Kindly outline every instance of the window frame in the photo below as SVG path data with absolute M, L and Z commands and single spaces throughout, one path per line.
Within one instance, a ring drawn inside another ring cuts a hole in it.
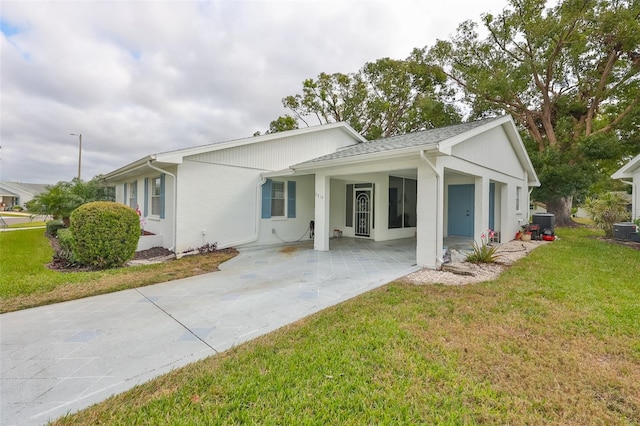
M 260 215 L 261 219 L 274 219 L 278 220 L 295 219 L 297 216 L 297 180 L 274 180 L 268 177 L 262 185 L 261 194 L 262 204 L 260 210 Z M 281 193 L 282 197 L 274 197 L 274 182 L 279 188 L 281 184 Z M 278 215 L 273 215 L 273 205 L 282 205 L 282 216 L 277 210 Z M 273 203 L 275 199 L 278 203 Z
M 271 195 L 270 197 L 271 201 L 270 216 L 271 218 L 282 219 L 287 218 L 287 186 L 286 181 L 272 180 L 271 185 Z M 282 201 L 282 214 L 274 214 L 274 200 Z M 282 197 L 275 198 L 276 184 L 282 186 Z
M 414 214 L 411 216 L 417 223 L 417 179 L 402 177 L 400 176 L 388 175 L 389 206 L 387 229 L 399 229 L 414 228 L 418 225 L 410 225 L 405 221 L 407 213 L 408 196 L 407 195 L 407 181 L 411 181 L 414 182 L 416 192 L 414 201 L 415 209 L 410 212 Z M 390 194 L 392 188 L 398 190 L 396 194 L 396 202 L 400 207 L 399 212 L 396 212 L 396 218 L 400 217 L 400 224 L 396 223 L 392 224 L 391 209 L 392 211 L 391 198 Z M 399 186 L 391 186 L 392 179 L 399 180 Z
M 162 208 L 161 204 L 162 202 L 162 179 L 160 175 L 149 178 L 150 182 L 151 190 L 149 191 L 150 205 L 150 216 L 157 218 L 161 218 Z M 157 205 L 153 202 L 157 199 Z M 156 195 L 156 188 L 159 191 Z M 159 211 L 154 211 L 157 209 Z
M 138 181 L 132 181 L 127 184 L 128 186 L 128 196 L 127 205 L 131 208 L 135 210 L 137 208 L 138 204 L 137 182 Z

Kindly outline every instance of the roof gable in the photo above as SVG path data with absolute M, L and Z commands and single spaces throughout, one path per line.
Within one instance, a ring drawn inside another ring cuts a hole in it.
M 614 173 L 611 177 L 614 179 L 633 178 L 633 174 L 640 168 L 640 154 L 639 154 L 627 163 Z
M 343 131 L 353 140 L 355 144 L 361 143 L 367 140 L 363 137 L 347 124 L 342 122 L 309 127 L 289 131 L 281 132 L 216 143 L 176 150 L 163 152 L 147 156 L 127 165 L 101 176 L 102 179 L 108 180 L 117 178 L 134 173 L 139 169 L 146 167 L 152 163 L 164 165 L 173 165 L 182 164 L 185 157 L 193 157 L 205 154 L 232 148 L 248 147 L 265 142 L 311 134 L 336 130 Z
M 283 132 L 279 132 L 229 141 L 216 143 L 173 151 L 155 154 L 153 157 L 159 162 L 180 164 L 184 157 L 196 155 L 207 152 L 218 151 L 224 149 L 256 144 L 272 140 L 303 135 L 308 133 L 321 132 L 338 128 L 351 135 L 357 143 L 367 141 L 363 137 L 347 124 L 343 122 L 338 122 L 319 126 L 315 126 Z

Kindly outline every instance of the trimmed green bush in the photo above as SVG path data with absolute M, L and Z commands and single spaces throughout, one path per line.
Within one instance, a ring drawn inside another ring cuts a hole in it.
M 52 237 L 56 237 L 59 230 L 65 228 L 65 226 L 62 220 L 54 220 L 46 222 L 46 233 Z
M 76 260 L 81 264 L 104 268 L 121 266 L 134 257 L 135 252 L 140 234 L 140 227 L 139 218 L 136 212 L 128 206 L 113 202 L 98 201 L 85 204 L 77 208 L 71 215 L 71 224 L 70 228 L 73 235 L 73 254 Z

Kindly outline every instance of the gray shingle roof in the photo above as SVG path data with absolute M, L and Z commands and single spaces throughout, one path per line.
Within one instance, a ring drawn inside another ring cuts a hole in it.
M 330 160 L 335 160 L 367 154 L 390 151 L 414 147 L 424 147 L 436 144 L 478 127 L 486 124 L 491 121 L 501 119 L 496 117 L 486 119 L 439 128 L 416 132 L 369 141 L 350 146 L 336 152 L 307 161 L 299 164 L 310 164 Z
M 47 190 L 48 185 L 44 184 L 36 184 L 19 182 L 3 181 L 0 184 L 0 188 L 4 189 L 4 190 L 13 192 L 20 191 L 28 194 L 35 195 L 39 194 Z

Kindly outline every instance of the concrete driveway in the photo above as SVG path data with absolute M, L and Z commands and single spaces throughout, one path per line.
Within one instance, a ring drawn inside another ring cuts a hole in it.
M 176 368 L 220 352 L 374 288 L 419 269 L 415 264 L 415 239 L 380 242 L 343 238 L 331 240 L 330 252 L 314 252 L 311 242 L 294 245 L 294 250 L 283 250 L 284 246 L 242 250 L 239 256 L 224 264 L 221 271 L 208 274 L 120 292 L 0 315 L 0 425 L 43 424 L 67 413 L 79 410 Z

